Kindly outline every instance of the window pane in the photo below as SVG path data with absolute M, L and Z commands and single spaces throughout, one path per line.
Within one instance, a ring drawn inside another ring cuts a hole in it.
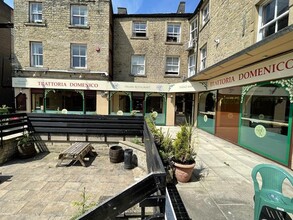
M 285 16 L 278 21 L 278 31 L 288 26 L 288 19 L 289 15 L 287 15 Z
M 289 10 L 289 0 L 278 0 L 277 7 L 277 16 L 278 16 Z
M 275 1 L 273 1 L 271 2 L 265 6 L 263 8 L 263 25 L 274 19 L 275 3 Z

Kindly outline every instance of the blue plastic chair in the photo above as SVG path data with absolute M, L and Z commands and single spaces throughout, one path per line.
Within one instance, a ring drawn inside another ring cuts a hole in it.
M 293 198 L 289 198 L 283 195 L 282 190 L 283 183 L 285 179 L 288 179 L 292 187 L 293 185 L 293 176 L 283 169 L 274 165 L 268 164 L 259 164 L 253 168 L 252 173 L 252 178 L 254 183 L 255 197 L 254 220 L 259 220 L 261 213 L 263 207 L 265 206 L 284 212 L 289 213 L 293 213 Z M 261 176 L 262 180 L 262 186 L 260 190 L 259 184 L 257 180 L 257 176 L 258 172 Z

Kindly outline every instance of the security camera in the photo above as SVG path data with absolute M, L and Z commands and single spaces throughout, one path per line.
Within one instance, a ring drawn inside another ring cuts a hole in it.
M 216 39 L 213 41 L 217 44 L 221 43 L 220 42 L 220 40 L 218 39 Z

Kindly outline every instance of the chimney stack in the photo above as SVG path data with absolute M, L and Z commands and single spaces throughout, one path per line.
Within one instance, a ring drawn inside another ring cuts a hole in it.
M 127 8 L 122 7 L 118 7 L 118 14 L 125 14 L 126 16 L 127 12 Z
M 180 14 L 185 13 L 185 2 L 181 1 L 179 4 L 177 11 L 177 14 Z

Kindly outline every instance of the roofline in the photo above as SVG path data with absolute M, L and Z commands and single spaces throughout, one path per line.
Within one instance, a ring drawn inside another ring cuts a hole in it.
M 163 18 L 170 17 L 185 18 L 189 18 L 194 13 L 159 13 L 157 14 L 113 14 L 114 18 L 133 18 L 138 17 L 155 18 Z

